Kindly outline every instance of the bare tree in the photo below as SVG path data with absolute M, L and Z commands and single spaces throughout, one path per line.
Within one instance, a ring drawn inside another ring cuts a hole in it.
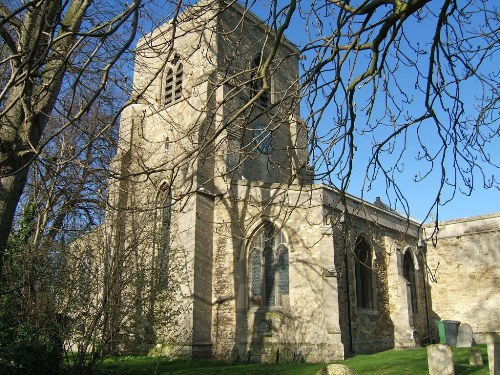
M 476 179 L 480 178 L 486 187 L 498 187 L 498 181 L 482 166 L 496 163 L 487 145 L 498 136 L 498 73 L 492 62 L 498 47 L 498 9 L 493 1 L 469 2 L 463 5 L 451 0 L 432 2 L 426 0 L 404 1 L 362 1 L 351 3 L 338 0 L 309 4 L 293 0 L 286 3 L 271 3 L 267 23 L 275 29 L 274 46 L 278 45 L 287 29 L 298 28 L 306 29 L 307 39 L 302 41 L 301 52 L 305 57 L 301 91 L 308 109 L 307 120 L 310 130 L 311 162 L 319 169 L 318 177 L 345 190 L 349 185 L 353 162 L 356 158 L 356 141 L 361 135 L 371 138 L 371 158 L 367 164 L 365 190 L 375 178 L 383 178 L 392 191 L 389 197 L 395 206 L 395 199 L 408 214 L 409 206 L 397 182 L 405 157 L 416 157 L 423 167 L 414 177 L 417 182 L 440 169 L 434 209 L 446 199 L 443 189 L 449 186 L 469 194 Z M 143 21 L 152 18 L 151 10 L 158 11 L 158 5 L 135 1 L 130 4 L 83 1 L 62 2 L 39 0 L 16 5 L 12 2 L 2 2 L 0 26 L 2 38 L 2 78 L 4 85 L 0 94 L 1 158 L 0 252 L 3 253 L 16 208 L 24 186 L 29 165 L 40 152 L 40 138 L 61 91 L 69 98 L 74 87 L 86 84 L 86 71 L 102 69 L 90 99 L 74 114 L 77 119 L 104 90 L 113 68 L 134 40 L 140 15 Z M 276 57 L 274 48 L 264 55 L 256 77 L 263 78 L 255 100 L 266 94 L 270 64 Z M 162 9 L 166 18 L 173 18 L 189 4 L 179 2 Z M 416 155 L 407 146 L 408 141 L 418 143 Z M 472 99 L 466 95 L 471 88 L 478 91 Z M 120 45 L 117 50 L 109 46 Z
M 70 244 L 77 238 L 95 229 L 102 221 L 104 217 L 107 173 L 107 168 L 114 153 L 116 134 L 110 126 L 114 116 L 113 109 L 106 115 L 106 109 L 100 101 L 87 113 L 71 127 L 60 130 L 61 123 L 65 123 L 65 119 L 53 116 L 48 123 L 42 142 L 48 139 L 47 144 L 33 164 L 28 175 L 26 188 L 21 202 L 19 223 L 10 239 L 5 256 L 5 270 L 2 282 L 2 294 L 6 294 L 19 305 L 14 314 L 18 322 L 37 329 L 40 334 L 60 338 L 67 337 L 69 326 L 64 301 L 66 288 L 71 285 L 74 291 L 79 291 L 89 285 L 70 283 L 67 262 L 71 259 Z M 80 278 L 75 278 L 81 282 L 86 273 L 81 272 Z M 60 113 L 63 108 L 55 108 Z M 53 133 L 58 133 L 58 137 L 53 137 Z
M 292 0 L 284 3 L 269 2 L 267 23 L 275 33 L 266 33 L 266 47 L 250 64 L 240 68 L 229 64 L 206 79 L 211 88 L 207 103 L 228 104 L 231 114 L 225 121 L 212 127 L 219 108 L 199 107 L 199 117 L 207 116 L 207 128 L 181 128 L 181 121 L 158 110 L 158 104 L 178 100 L 192 105 L 173 89 L 175 80 L 183 75 L 175 53 L 177 41 L 191 32 L 185 25 L 216 33 L 211 21 L 226 9 L 220 1 L 206 1 L 195 12 L 180 0 L 163 9 L 165 18 L 172 18 L 170 38 L 161 42 L 151 37 L 135 50 L 138 64 L 150 75 L 137 80 L 124 106 L 109 94 L 110 86 L 128 86 L 123 78 L 130 73 L 130 47 L 141 31 L 140 21 L 156 24 L 164 16 L 151 13 L 161 8 L 157 3 L 137 0 L 132 2 L 35 0 L 14 5 L 13 1 L 0 3 L 0 60 L 0 276 L 3 280 L 5 250 L 19 202 L 34 204 L 36 209 L 30 249 L 44 258 L 74 228 L 77 238 L 100 219 L 104 191 L 99 191 L 108 157 L 97 169 L 93 157 L 105 134 L 128 104 L 140 103 L 146 111 L 163 116 L 164 125 L 185 131 L 174 138 L 151 141 L 141 134 L 144 144 L 136 145 L 137 158 L 133 159 L 127 146 L 119 143 L 115 169 L 110 168 L 120 195 L 107 209 L 116 219 L 102 247 L 82 248 L 80 255 L 67 248 L 72 260 L 66 265 L 64 281 L 71 270 L 83 278 L 71 281 L 78 287 L 90 283 L 86 277 L 96 277 L 93 290 L 64 290 L 60 310 L 74 310 L 75 304 L 96 307 L 92 314 L 79 314 L 90 329 L 72 333 L 83 343 L 82 361 L 89 347 L 101 349 L 113 341 L 112 334 L 124 334 L 119 326 L 141 321 L 142 311 L 133 317 L 130 301 L 145 301 L 158 291 L 152 279 L 141 279 L 145 269 L 138 254 L 136 238 L 161 238 L 158 220 L 150 226 L 145 218 L 166 207 L 155 198 L 155 192 L 179 185 L 175 204 L 182 206 L 197 188 L 191 167 L 194 162 L 210 163 L 226 141 L 232 145 L 231 173 L 236 173 L 247 159 L 271 146 L 265 134 L 286 127 L 290 116 L 298 116 L 299 96 L 305 104 L 309 144 L 293 144 L 296 149 L 308 148 L 310 159 L 297 162 L 292 172 L 282 173 L 292 185 L 309 160 L 316 172 L 316 178 L 347 191 L 358 157 L 357 140 L 367 138 L 371 141 L 362 193 L 381 177 L 392 206 L 411 214 L 405 193 L 398 183 L 406 158 L 417 158 L 423 170 L 414 176 L 415 182 L 432 177 L 438 180 L 434 203 L 428 212 L 444 203 L 446 189 L 472 191 L 478 175 L 486 187 L 498 188 L 498 183 L 487 167 L 496 163 L 489 147 L 498 137 L 499 84 L 498 69 L 494 64 L 499 48 L 499 12 L 493 1 L 469 2 L 462 5 L 453 0 L 365 1 L 352 2 L 337 0 L 308 3 Z M 301 56 L 303 74 L 283 89 L 283 99 L 269 105 L 271 78 L 289 58 L 277 53 L 286 33 L 296 28 L 306 31 L 293 53 Z M 106 120 L 89 130 L 80 124 L 97 112 L 100 98 L 116 106 Z M 271 117 L 266 129 L 248 128 L 255 107 L 266 107 Z M 165 70 L 165 81 L 172 83 L 168 98 L 144 97 L 145 92 L 160 81 Z M 133 188 L 146 180 L 157 189 L 150 198 L 131 202 Z M 149 290 L 141 299 L 122 287 L 137 275 L 137 290 Z M 246 37 L 224 29 L 223 34 L 236 48 Z M 170 159 L 159 155 L 157 151 L 173 144 L 181 150 Z M 232 100 L 249 90 L 250 96 L 244 105 L 232 107 Z M 198 175 L 201 187 L 210 187 L 215 176 Z M 27 285 L 32 284 L 38 270 L 27 267 Z M 119 223 L 126 217 L 134 222 L 132 232 Z M 229 87 L 222 99 L 214 97 L 219 87 Z M 270 158 L 267 167 L 279 169 L 281 163 Z M 223 58 L 231 63 L 235 52 L 227 50 Z M 146 65 L 153 59 L 164 59 L 162 64 Z M 162 174 L 168 174 L 167 187 L 161 181 Z M 195 54 L 199 37 L 189 52 Z M 255 134 L 265 135 L 255 145 Z M 233 30 L 244 28 L 243 19 Z M 86 260 L 94 257 L 95 262 L 87 265 Z M 29 180 L 25 198 L 21 195 Z M 98 296 L 98 305 L 89 295 Z M 473 87 L 477 95 L 467 95 Z M 148 255 L 157 257 L 159 249 Z
M 132 240 L 118 250 L 114 241 L 119 220 L 105 220 L 106 212 L 112 219 L 117 214 L 107 204 L 108 167 L 115 153 L 117 136 L 113 125 L 115 109 L 113 102 L 99 97 L 88 113 L 63 130 L 58 129 L 65 119 L 54 115 L 47 125 L 45 136 L 50 139 L 38 157 L 33 162 L 21 202 L 18 222 L 9 243 L 5 257 L 5 269 L 2 286 L 2 294 L 7 294 L 19 306 L 13 313 L 20 323 L 36 329 L 39 335 L 58 338 L 67 356 L 67 363 L 77 373 L 85 373 L 99 364 L 108 354 L 123 350 L 141 351 L 141 346 L 154 340 L 154 325 L 172 323 L 176 316 L 182 315 L 181 309 L 166 309 L 170 304 L 173 287 L 166 289 L 165 264 L 168 260 L 165 249 L 156 249 L 148 256 L 136 250 L 150 245 L 138 243 L 132 231 L 125 229 L 125 235 Z M 142 226 L 133 229 L 144 234 L 144 238 L 161 237 L 155 244 L 167 245 L 168 218 L 163 214 L 170 209 L 171 202 L 160 196 L 154 207 L 133 213 L 141 218 Z M 55 107 L 58 113 L 67 113 L 61 108 Z M 169 285 L 175 285 L 174 278 L 169 278 Z M 119 91 L 115 99 L 120 102 Z
M 365 185 L 355 189 L 363 195 L 378 178 L 384 183 L 391 206 L 411 214 L 407 196 L 412 193 L 401 188 L 401 179 L 413 178 L 416 183 L 425 179 L 437 188 L 432 192 L 436 195 L 427 215 L 434 209 L 438 220 L 438 208 L 454 197 L 457 190 L 469 195 L 475 186 L 499 188 L 494 170 L 498 167 L 493 144 L 498 139 L 499 71 L 494 62 L 498 53 L 499 9 L 493 1 L 485 1 L 460 3 L 455 1 L 362 1 L 352 2 L 335 0 L 321 3 L 301 4 L 298 11 L 304 20 L 308 36 L 301 51 L 307 59 L 303 66 L 302 92 L 308 108 L 308 121 L 311 131 L 311 153 L 319 178 L 344 190 L 349 186 L 354 164 L 365 168 Z M 359 160 L 357 145 L 364 136 L 368 141 L 367 162 Z M 418 166 L 414 172 L 404 167 L 413 159 Z
M 113 78 L 110 71 L 134 40 L 141 1 L 135 1 L 130 4 L 122 3 L 110 4 L 104 1 L 79 1 L 35 0 L 17 4 L 3 1 L 0 5 L 0 32 L 2 44 L 2 56 L 1 67 L 3 84 L 0 93 L 0 269 L 1 272 L 6 244 L 12 225 L 16 208 L 26 183 L 29 166 L 40 153 L 43 146 L 40 142 L 46 131 L 46 127 L 61 94 L 65 96 L 72 107 L 75 94 L 83 87 L 94 87 L 92 93 L 77 111 L 71 110 L 72 115 L 59 130 L 69 126 L 86 112 L 94 101 L 105 89 L 107 81 Z M 87 81 L 90 70 L 100 72 L 94 85 Z M 110 48 L 111 39 L 121 46 L 117 49 Z

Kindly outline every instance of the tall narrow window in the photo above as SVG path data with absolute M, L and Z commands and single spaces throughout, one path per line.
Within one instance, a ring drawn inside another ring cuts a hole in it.
M 250 304 L 258 307 L 289 306 L 289 263 L 287 243 L 284 234 L 276 229 L 275 226 L 267 222 L 257 231 L 252 240 L 248 259 Z
M 165 104 L 167 105 L 173 102 L 173 98 L 172 94 L 173 90 L 173 71 L 170 67 L 167 71 L 165 82 Z
M 271 307 L 275 305 L 275 272 L 273 248 L 268 247 L 263 250 L 264 268 L 264 284 L 265 298 L 264 302 L 265 306 Z
M 252 75 L 251 78 L 251 94 L 252 98 L 256 96 L 264 87 L 263 82 L 263 78 L 259 77 L 262 60 L 261 54 L 258 54 L 253 60 L 251 66 Z M 270 103 L 269 90 L 265 90 L 258 99 L 258 104 L 264 107 L 268 107 Z
M 357 306 L 359 308 L 371 309 L 374 307 L 373 294 L 373 284 L 372 255 L 370 247 L 364 238 L 360 237 L 356 243 L 355 250 L 356 264 L 355 269 Z
M 174 100 L 179 100 L 182 96 L 182 92 L 183 72 L 183 67 L 182 63 L 178 63 L 175 74 L 175 87 Z
M 261 305 L 262 301 L 262 294 L 261 290 L 262 284 L 262 269 L 261 254 L 258 249 L 253 249 L 250 253 L 249 260 L 250 282 L 250 300 L 253 305 Z
M 164 101 L 165 105 L 169 105 L 181 99 L 182 95 L 183 80 L 184 76 L 183 65 L 180 61 L 179 57 L 176 53 L 173 59 L 165 74 L 164 87 Z
M 158 284 L 160 288 L 166 288 L 168 284 L 168 277 L 169 257 L 171 230 L 172 204 L 171 189 L 166 183 L 160 187 L 161 191 L 158 198 L 158 202 L 160 206 L 159 210 L 160 212 L 159 218 L 158 253 Z
M 415 275 L 415 269 L 414 264 L 410 250 L 407 250 L 403 257 L 403 275 L 406 280 L 408 284 L 408 303 L 409 309 L 410 323 L 413 323 L 413 314 L 418 312 L 417 299 L 417 295 Z
M 278 277 L 278 286 L 277 284 L 278 291 L 278 295 L 279 299 L 278 304 L 284 306 L 289 306 L 289 270 L 288 263 L 289 265 L 288 250 L 286 247 L 281 245 L 278 249 L 278 265 L 277 263 L 278 271 L 277 269 Z

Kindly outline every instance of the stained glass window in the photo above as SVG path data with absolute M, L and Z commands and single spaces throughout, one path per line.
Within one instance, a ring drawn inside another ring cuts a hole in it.
M 166 185 L 161 187 L 162 191 L 159 195 L 158 200 L 160 207 L 159 239 L 158 248 L 158 267 L 159 275 L 158 280 L 160 288 L 166 288 L 168 284 L 168 276 L 169 258 L 171 227 L 171 223 L 172 211 L 171 213 L 172 204 L 171 189 Z
M 275 306 L 275 282 L 274 261 L 273 252 L 272 248 L 266 248 L 263 253 L 264 263 L 264 276 L 265 278 L 264 282 L 265 288 L 265 306 Z
M 250 252 L 250 286 L 251 302 L 255 305 L 259 305 L 262 301 L 261 293 L 262 275 L 261 266 L 262 268 L 261 261 L 261 254 L 259 250 L 255 249 Z
M 286 239 L 282 231 L 278 231 L 276 227 L 267 221 L 254 236 L 251 242 L 251 250 L 249 254 L 249 283 L 250 301 L 251 305 L 263 307 L 284 306 L 289 306 L 289 263 L 288 250 L 286 246 Z
M 278 294 L 280 299 L 279 304 L 283 306 L 289 306 L 289 268 L 288 266 L 289 262 L 288 253 L 288 249 L 284 246 L 282 244 L 279 248 L 278 267 Z

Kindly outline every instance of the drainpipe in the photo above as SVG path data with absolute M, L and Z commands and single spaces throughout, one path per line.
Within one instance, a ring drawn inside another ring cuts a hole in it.
M 427 263 L 426 252 L 426 248 L 425 243 L 423 239 L 419 239 L 417 247 L 421 250 L 422 254 L 424 273 L 424 287 L 425 309 L 426 315 L 427 333 L 429 341 L 431 341 L 431 334 L 429 314 L 428 297 L 427 289 L 428 281 Z

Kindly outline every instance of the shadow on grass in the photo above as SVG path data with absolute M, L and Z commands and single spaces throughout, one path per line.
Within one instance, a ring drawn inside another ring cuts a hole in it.
M 222 374 L 231 375 L 315 375 L 318 370 L 322 368 L 324 364 L 293 363 L 289 364 L 228 364 L 210 361 L 193 361 L 179 360 L 169 361 L 163 358 L 125 356 L 107 359 L 96 372 L 101 375 L 210 375 Z M 348 359 L 343 363 L 352 368 L 360 375 L 399 375 L 403 374 L 414 375 L 428 375 L 426 348 L 421 349 L 398 351 L 393 350 L 370 355 L 359 355 Z M 486 345 L 475 347 L 481 350 L 484 364 L 482 367 L 473 367 L 469 365 L 469 348 L 453 349 L 455 368 L 455 375 L 489 375 L 486 351 Z
M 192 361 L 178 360 L 170 361 L 160 358 L 136 357 L 127 357 L 123 358 L 113 358 L 105 361 L 98 371 L 99 375 L 150 375 L 154 374 L 161 375 L 212 375 L 221 374 L 234 375 L 238 374 L 247 375 L 253 374 L 266 375 L 313 375 L 325 365 L 323 364 L 309 364 L 305 363 L 297 364 L 236 364 L 232 365 L 218 362 L 206 361 Z

